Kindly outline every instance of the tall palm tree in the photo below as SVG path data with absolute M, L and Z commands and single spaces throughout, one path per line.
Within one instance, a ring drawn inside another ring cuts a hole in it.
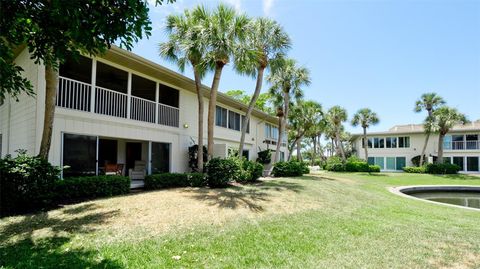
M 335 139 L 337 146 L 337 151 L 339 151 L 343 161 L 345 162 L 346 161 L 346 157 L 345 153 L 341 139 L 341 134 L 343 130 L 343 122 L 347 121 L 347 113 L 345 109 L 339 106 L 334 106 L 329 109 L 327 113 L 327 117 L 334 130 L 335 134 Z
M 211 88 L 208 110 L 208 155 L 210 160 L 213 154 L 214 136 L 214 122 L 216 107 L 216 102 L 219 85 L 223 68 L 227 65 L 237 49 L 240 43 L 244 40 L 246 31 L 248 33 L 247 27 L 249 20 L 245 14 L 237 14 L 234 8 L 220 4 L 207 20 L 203 21 L 203 29 L 205 29 L 206 41 L 208 45 L 208 49 L 205 64 L 208 69 L 214 70 L 214 75 Z
M 379 118 L 377 114 L 370 109 L 369 108 L 365 108 L 358 110 L 354 115 L 351 123 L 354 127 L 360 125 L 363 129 L 363 145 L 365 153 L 365 158 L 368 162 L 368 147 L 367 134 L 367 130 L 371 125 L 375 125 L 379 123 Z
M 445 106 L 443 106 L 436 109 L 433 113 L 432 118 L 434 119 L 431 123 L 431 127 L 430 129 L 434 130 L 439 133 L 438 150 L 437 163 L 443 163 L 443 147 L 444 139 L 445 135 L 449 132 L 452 127 L 457 124 L 464 124 L 468 122 L 466 116 L 458 111 L 457 109 Z
M 236 68 L 239 72 L 256 77 L 256 83 L 255 90 L 249 102 L 245 117 L 243 118 L 239 150 L 239 152 L 243 152 L 246 133 L 251 114 L 262 89 L 264 73 L 269 66 L 270 61 L 275 60 L 283 56 L 286 50 L 290 48 L 291 42 L 289 36 L 277 22 L 268 18 L 258 18 L 251 21 L 249 25 L 248 30 L 244 44 L 235 57 L 235 64 Z
M 315 163 L 316 158 L 317 154 L 317 149 L 319 149 L 320 155 L 321 153 L 320 157 L 323 158 L 323 154 L 321 150 L 321 137 L 325 130 L 326 125 L 326 121 L 323 115 L 323 110 L 321 114 L 322 116 L 316 119 L 316 122 L 313 127 L 308 130 L 304 135 L 310 139 L 311 139 L 313 146 L 312 161 L 312 165 L 316 164 Z
M 303 67 L 298 66 L 295 60 L 291 59 L 281 59 L 272 64 L 271 72 L 267 78 L 271 85 L 270 90 L 271 95 L 276 99 L 278 105 L 277 108 L 277 115 L 279 118 L 279 132 L 275 155 L 274 162 L 278 162 L 280 155 L 280 151 L 281 143 L 283 139 L 284 131 L 287 131 L 285 118 L 287 120 L 292 97 L 295 99 L 299 99 L 303 96 L 302 85 L 310 85 L 310 77 L 309 70 Z
M 417 100 L 415 104 L 414 111 L 418 113 L 424 110 L 427 111 L 428 116 L 427 117 L 426 124 L 424 124 L 425 140 L 420 157 L 420 161 L 419 165 L 422 166 L 424 162 L 424 158 L 430 135 L 432 131 L 429 127 L 432 126 L 433 117 L 433 113 L 436 108 L 440 106 L 446 104 L 442 97 L 433 92 L 429 93 L 422 94 L 422 96 Z
M 168 41 L 160 44 L 159 48 L 160 54 L 164 58 L 177 64 L 182 73 L 188 64 L 192 67 L 194 75 L 198 104 L 198 140 L 197 163 L 197 167 L 200 172 L 203 172 L 204 155 L 203 150 L 204 104 L 201 80 L 204 76 L 206 72 L 205 66 L 202 64 L 206 56 L 206 47 L 204 33 L 204 29 L 199 22 L 209 19 L 210 14 L 202 6 L 198 6 L 191 11 L 186 10 L 180 15 L 168 15 L 165 28 L 168 35 Z

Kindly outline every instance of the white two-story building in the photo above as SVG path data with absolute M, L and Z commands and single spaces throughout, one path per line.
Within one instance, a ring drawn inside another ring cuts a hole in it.
M 368 133 L 368 163 L 379 165 L 383 171 L 400 171 L 405 166 L 412 166 L 412 157 L 420 156 L 425 142 L 425 136 L 423 125 L 419 124 L 413 124 L 409 125 L 398 125 L 385 132 L 376 132 Z M 461 167 L 461 172 L 475 173 L 479 173 L 480 161 L 480 121 L 476 121 L 468 124 L 454 126 L 444 139 L 444 159 Z M 431 160 L 438 155 L 438 134 L 431 134 L 425 153 L 426 157 L 426 161 Z M 353 136 L 353 145 L 359 158 L 365 158 L 362 134 L 357 134 Z
M 135 161 L 144 161 L 147 165 L 148 173 L 165 172 L 188 172 L 188 147 L 197 143 L 198 117 L 198 107 L 194 83 L 191 79 L 118 47 L 113 47 L 104 56 L 97 58 L 81 57 L 78 61 L 68 60 L 60 68 L 60 76 L 49 161 L 55 165 L 71 167 L 64 172 L 64 176 L 101 174 L 105 163 L 116 163 L 124 165 L 124 173 L 134 166 Z M 38 154 L 42 133 L 45 102 L 45 68 L 41 65 L 37 65 L 30 59 L 28 51 L 25 49 L 19 52 L 15 62 L 25 70 L 24 75 L 32 82 L 36 95 L 33 97 L 21 95 L 18 102 L 11 98 L 0 100 L 0 157 L 9 154 L 15 155 L 15 150 L 24 149 L 31 154 Z M 219 92 L 216 113 L 214 156 L 226 157 L 230 148 L 237 149 L 240 138 L 242 119 L 247 106 Z M 248 127 L 245 150 L 242 154 L 252 160 L 256 160 L 258 151 L 268 148 L 275 150 L 276 140 L 278 136 L 277 118 L 258 110 L 254 110 Z M 203 92 L 205 99 L 205 142 L 206 146 L 207 130 L 206 126 L 209 88 L 203 86 Z M 287 152 L 286 147 L 281 147 L 283 157 Z

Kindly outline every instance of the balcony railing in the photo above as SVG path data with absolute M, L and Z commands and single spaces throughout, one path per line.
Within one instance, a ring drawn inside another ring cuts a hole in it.
M 122 118 L 127 118 L 140 121 L 175 127 L 179 127 L 179 109 L 175 107 L 170 106 L 145 99 L 116 91 L 96 86 L 93 94 L 92 91 L 92 85 L 87 83 L 82 82 L 68 78 L 59 77 L 59 87 L 57 91 L 56 105 L 59 107 L 89 112 Z
M 480 141 L 474 140 L 469 140 L 465 141 L 457 141 L 447 142 L 444 144 L 444 148 L 448 150 L 476 150 L 480 149 Z

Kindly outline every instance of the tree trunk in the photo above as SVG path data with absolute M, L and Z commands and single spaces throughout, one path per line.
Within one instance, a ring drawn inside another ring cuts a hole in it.
M 368 163 L 368 144 L 366 128 L 364 126 L 363 131 L 363 136 L 364 140 L 363 141 L 363 145 L 365 153 L 365 159 Z
M 424 146 L 423 146 L 420 158 L 419 166 L 422 166 L 424 162 L 424 158 L 430 135 L 430 132 L 427 132 L 426 135 Z
M 274 163 L 278 162 L 280 158 L 280 150 L 281 144 L 280 142 L 282 138 L 283 126 L 283 116 L 279 117 L 279 125 L 278 130 L 279 132 L 277 142 L 276 149 L 274 157 L 273 162 Z
M 445 134 L 440 133 L 439 135 L 438 152 L 437 162 L 438 164 L 442 164 L 443 162 L 443 146 L 444 138 Z
M 315 161 L 317 153 L 317 138 L 315 135 L 313 138 L 313 152 L 311 164 L 313 166 L 315 165 Z
M 337 130 L 336 135 L 337 145 L 338 149 L 340 152 L 343 162 L 347 161 L 346 160 L 345 154 L 343 149 L 343 145 L 340 138 L 340 134 Z
M 46 87 L 45 100 L 44 123 L 42 136 L 39 153 L 39 157 L 41 157 L 48 160 L 49 152 L 51 144 L 52 131 L 53 127 L 55 109 L 56 97 L 56 93 L 58 86 L 58 78 L 59 76 L 58 71 L 53 68 L 50 64 L 45 64 L 45 73 Z
M 239 149 L 239 154 L 242 154 L 244 147 L 245 138 L 248 124 L 250 119 L 251 114 L 258 98 L 261 91 L 263 81 L 264 71 L 265 67 L 260 67 L 258 68 L 256 85 L 254 93 L 249 103 L 244 120 L 243 119 L 241 134 Z
M 332 136 L 331 141 L 331 155 L 332 157 L 335 151 L 334 148 L 336 148 L 336 144 L 334 142 L 336 141 Z
M 203 158 L 204 153 L 203 152 L 203 135 L 204 131 L 203 127 L 204 123 L 204 106 L 203 95 L 201 91 L 201 80 L 199 75 L 194 66 L 194 74 L 196 90 L 197 95 L 198 107 L 198 141 L 197 162 L 198 172 L 203 172 L 204 161 Z
M 216 106 L 216 102 L 217 96 L 221 75 L 223 68 L 224 64 L 217 61 L 211 88 L 210 95 L 208 111 L 208 141 L 207 145 L 208 157 L 209 161 L 213 156 L 214 134 L 214 123 Z
M 299 137 L 296 142 L 297 146 L 297 159 L 298 161 L 302 161 L 303 159 L 302 160 L 301 149 L 301 143 L 302 137 Z

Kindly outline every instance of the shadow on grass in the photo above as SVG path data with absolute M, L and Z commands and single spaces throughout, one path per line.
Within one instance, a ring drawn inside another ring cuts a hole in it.
M 13 221 L 7 225 L 0 226 L 0 267 L 13 268 L 121 268 L 120 264 L 111 260 L 99 259 L 96 252 L 83 249 L 69 249 L 68 244 L 73 236 L 80 233 L 89 233 L 94 231 L 93 225 L 101 224 L 106 222 L 118 212 L 112 211 L 99 213 L 93 212 L 88 212 L 96 209 L 93 204 L 87 204 L 71 209 L 65 209 L 63 213 L 68 214 L 69 218 L 63 219 L 60 217 L 50 217 L 48 213 L 43 212 L 35 215 L 27 215 L 23 217 L 18 221 Z M 35 239 L 34 234 L 40 232 L 46 232 L 42 229 L 49 229 L 48 234 L 40 239 Z M 76 217 L 77 214 L 83 215 Z M 12 237 L 19 237 L 15 239 Z
M 271 191 L 287 191 L 300 192 L 304 187 L 297 183 L 278 181 L 264 181 L 259 183 L 255 183 L 255 187 L 236 186 L 232 186 L 228 188 L 220 189 L 197 188 L 193 189 L 185 189 L 185 192 L 191 193 L 191 197 L 199 201 L 204 202 L 211 206 L 216 206 L 222 208 L 235 209 L 244 207 L 254 212 L 264 212 L 264 207 L 259 203 L 270 201 Z
M 480 176 L 477 176 L 465 174 L 447 174 L 443 175 L 432 175 L 436 177 L 451 179 L 462 180 L 480 180 Z

